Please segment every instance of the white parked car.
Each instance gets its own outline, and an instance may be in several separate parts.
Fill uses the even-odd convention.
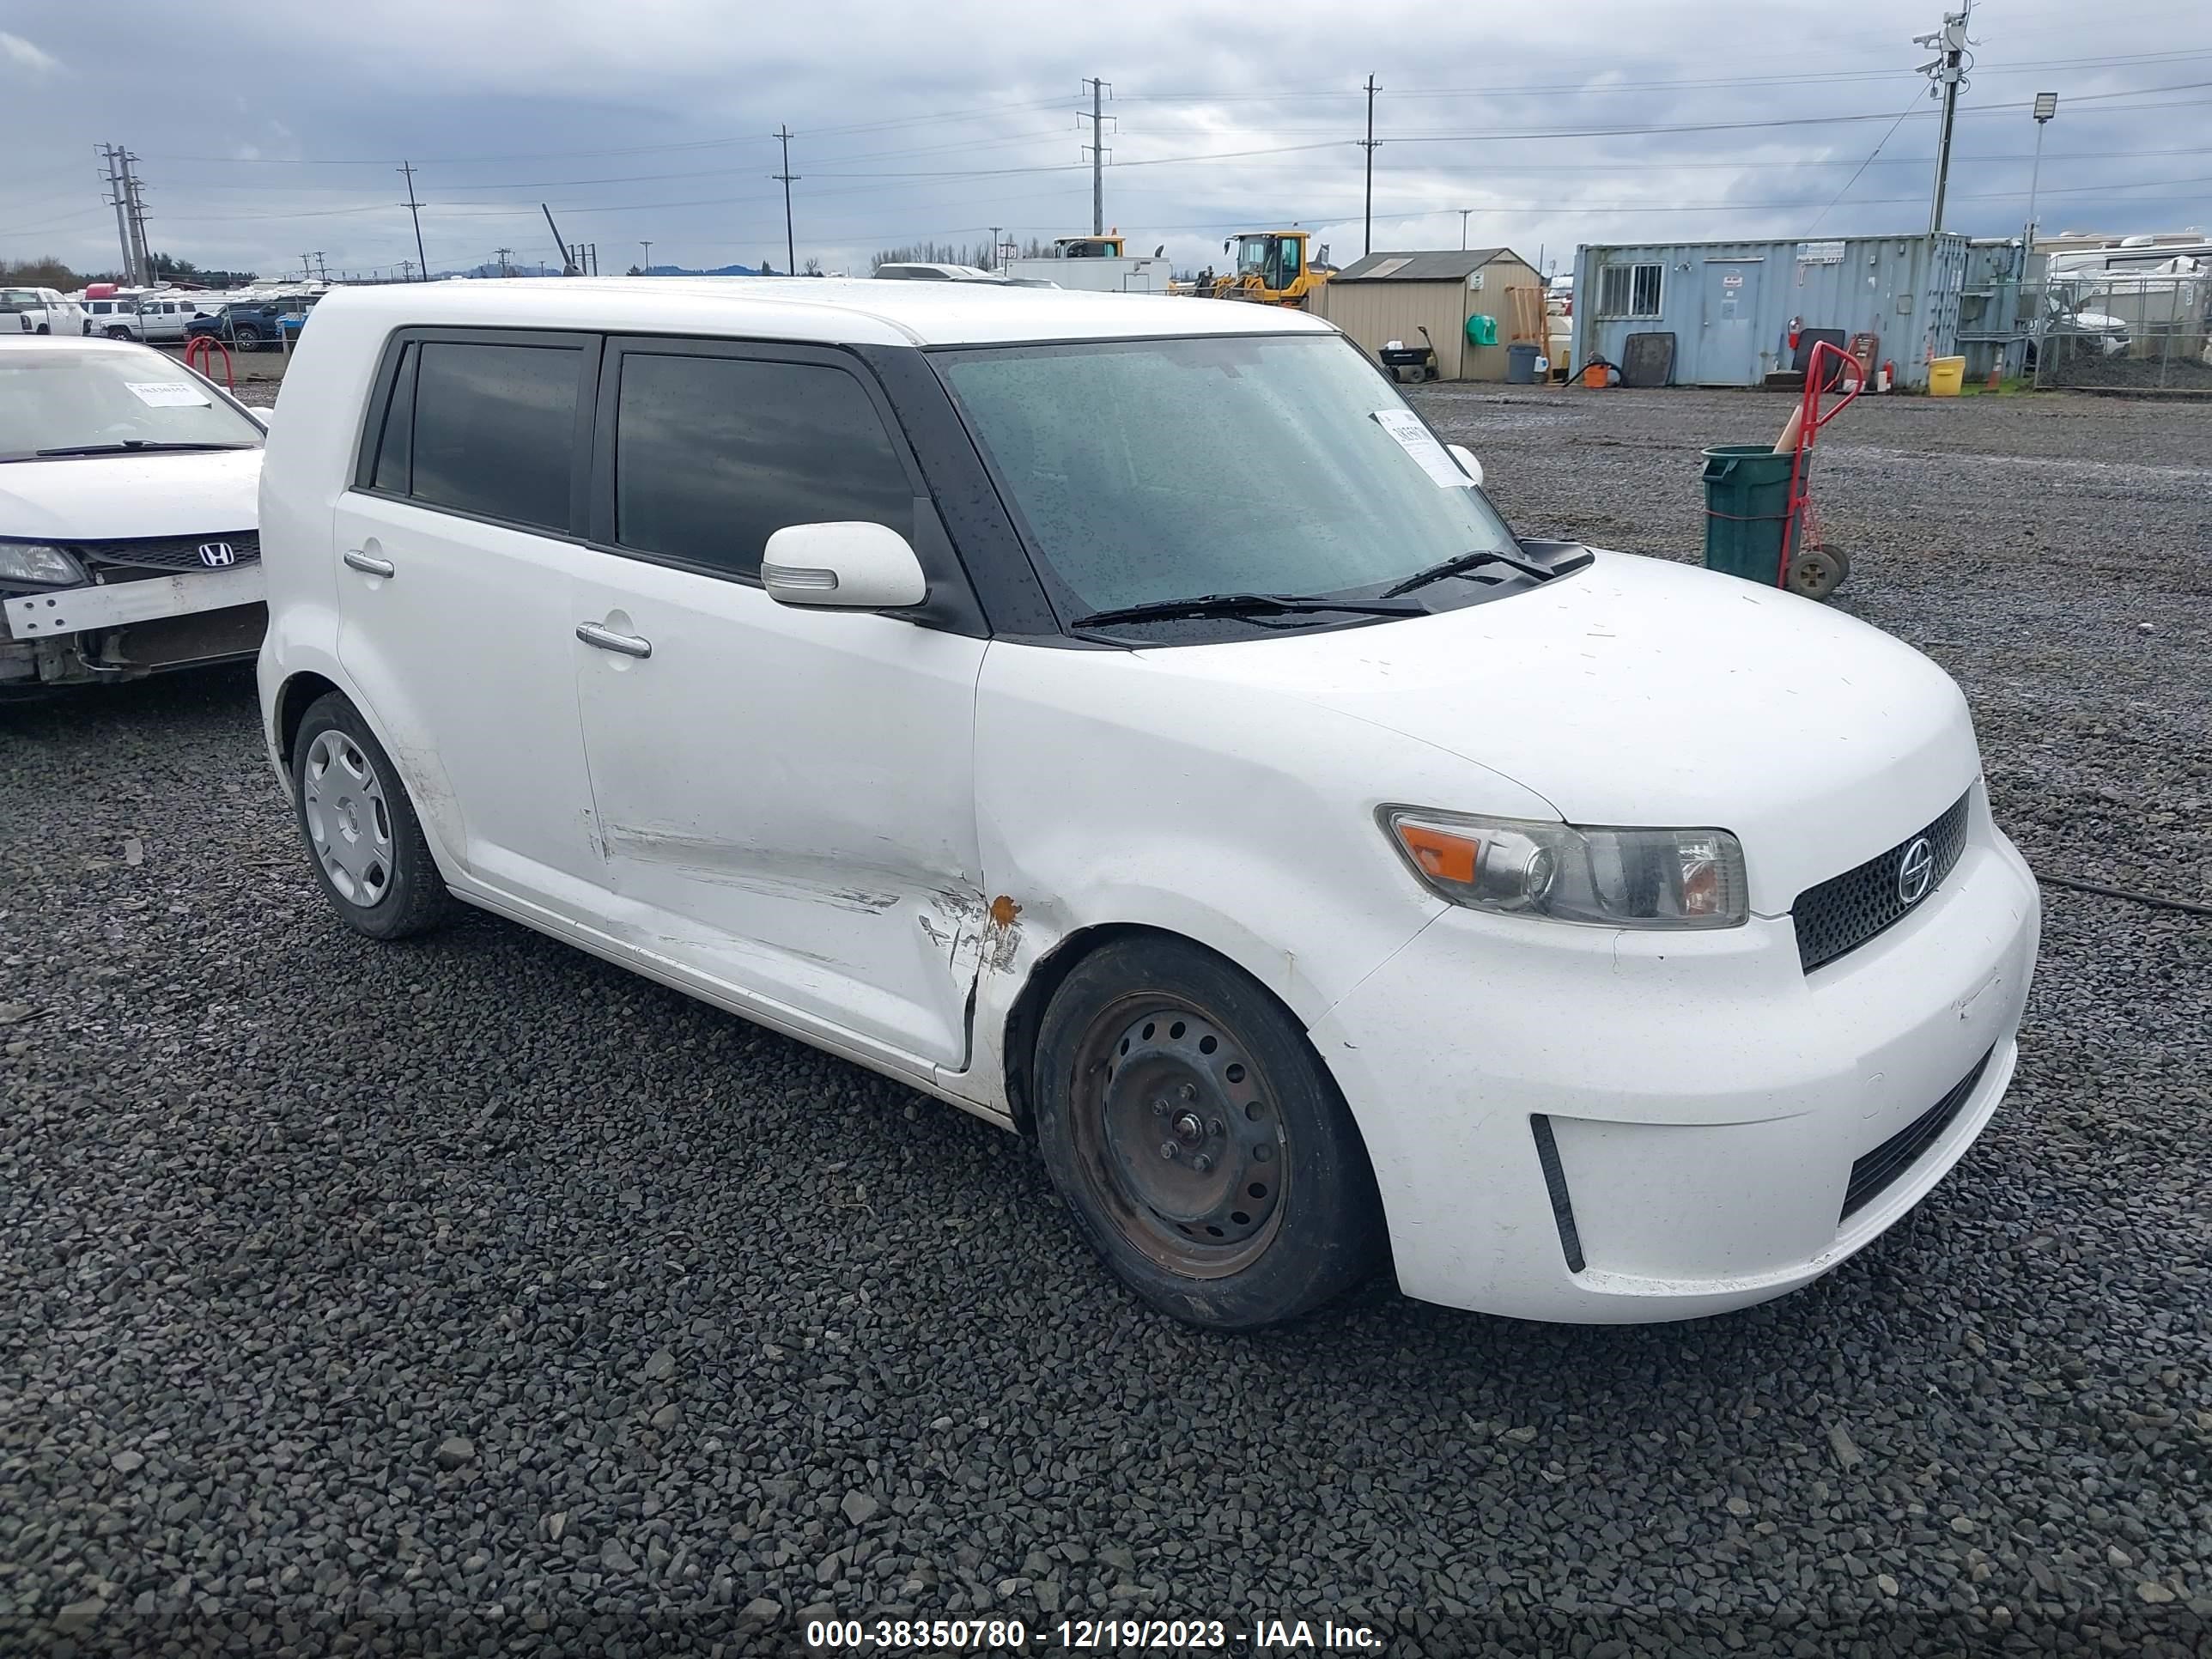
[[[37,335],[78,336],[83,332],[84,313],[76,303],[52,288],[0,287],[0,335],[11,331]]]
[[[80,337],[14,338],[0,332],[0,691],[127,678],[158,671],[250,657],[259,647],[264,617],[255,505],[264,428],[258,418],[212,384],[143,345]]]
[[[1034,1135],[1080,1231],[1138,1291],[1180,1318],[1231,1328],[1297,1315],[1390,1260],[1407,1293],[1473,1310],[1577,1322],[1650,1321],[1735,1309],[1805,1285],[1878,1237],[1956,1164],[1998,1107],[2037,947],[2038,888],[1990,814],[1966,702],[1942,671],[1897,639],[1792,594],[1668,562],[1514,537],[1455,455],[1340,332],[1287,308],[1191,306],[1166,326],[1158,299],[909,283],[568,281],[380,287],[333,293],[293,359],[261,498],[271,616],[259,670],[267,740],[327,900],[357,933],[392,939],[430,927],[458,897]]]

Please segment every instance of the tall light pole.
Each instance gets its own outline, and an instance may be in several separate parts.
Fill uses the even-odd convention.
[[[2040,157],[2045,127],[2055,116],[2058,96],[2054,91],[2037,94],[2033,104],[2033,118],[2036,123],[2036,140],[2023,246],[2022,277],[2026,276],[2026,262],[2032,254],[2037,229],[2036,205],[2039,180]]]
[[[1465,208],[1459,210],[1462,221],[1462,251],[1466,251],[1468,245],[1468,217],[1474,210]]]
[[[651,267],[650,259],[650,249],[652,243],[650,239],[641,239],[641,246],[643,256],[641,265],[641,271],[649,274]]]

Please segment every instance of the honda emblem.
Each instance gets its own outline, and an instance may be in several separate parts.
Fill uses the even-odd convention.
[[[198,544],[198,556],[204,565],[211,568],[222,568],[232,566],[236,562],[236,553],[232,545],[226,542],[211,542]]]

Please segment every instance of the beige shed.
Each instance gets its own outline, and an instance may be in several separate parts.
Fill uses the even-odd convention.
[[[1330,278],[1315,295],[1310,308],[1340,328],[1372,356],[1395,338],[1413,347],[1421,343],[1420,326],[1425,325],[1437,353],[1440,375],[1444,380],[1504,381],[1507,376],[1509,344],[1545,345],[1544,282],[1535,269],[1508,248],[1493,247],[1443,252],[1377,252],[1362,258]],[[1468,343],[1467,320],[1475,314],[1495,319],[1497,345],[1479,348]]]

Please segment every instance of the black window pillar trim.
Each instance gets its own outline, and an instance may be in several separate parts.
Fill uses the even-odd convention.
[[[989,635],[1014,641],[1087,649],[1099,647],[1066,636],[1009,512],[949,394],[923,351],[912,346],[860,345],[851,349],[878,378],[937,507],[934,516],[966,575]]]

